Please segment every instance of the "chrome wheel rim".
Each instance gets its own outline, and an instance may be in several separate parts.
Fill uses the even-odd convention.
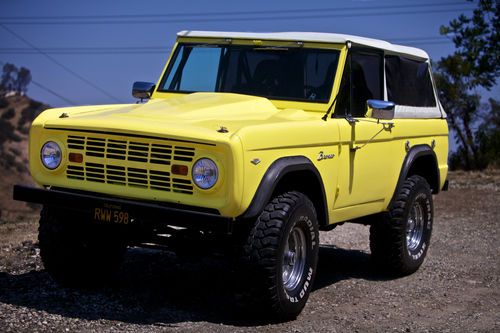
[[[299,284],[303,275],[306,259],[306,238],[303,230],[295,226],[290,233],[286,242],[284,251],[282,269],[283,267],[282,274],[283,284],[285,289],[290,291],[295,289]]]
[[[406,241],[407,247],[409,251],[414,251],[420,246],[422,239],[424,228],[424,208],[422,203],[417,197],[412,207],[407,221],[406,236]]]

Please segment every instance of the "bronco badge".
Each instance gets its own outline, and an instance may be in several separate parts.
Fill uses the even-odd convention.
[[[335,156],[332,152],[332,154],[324,154],[323,150],[322,152],[321,150],[318,155],[317,160],[320,161],[326,159],[331,159]]]

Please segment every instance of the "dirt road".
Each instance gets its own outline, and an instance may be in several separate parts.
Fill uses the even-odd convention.
[[[500,332],[500,176],[498,172],[490,174],[453,174],[450,190],[435,197],[435,220],[433,237],[427,259],[419,271],[410,276],[398,279],[388,279],[376,273],[369,260],[368,227],[347,224],[327,233],[322,233],[322,245],[315,289],[306,307],[297,320],[285,323],[254,322],[235,311],[233,289],[238,282],[224,261],[214,258],[188,263],[178,261],[174,255],[167,252],[133,249],[128,251],[119,284],[114,288],[89,291],[76,291],[57,287],[43,269],[36,244],[36,222],[1,222],[0,227],[0,331],[127,331],[142,332],[171,331],[194,332],[463,332]]]

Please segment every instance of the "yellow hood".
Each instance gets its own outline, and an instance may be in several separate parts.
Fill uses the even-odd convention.
[[[144,104],[108,105],[53,109],[39,119],[45,128],[97,129],[101,131],[112,131],[145,132],[178,136],[189,136],[209,139],[222,135],[216,131],[222,126],[227,127],[230,136],[244,126],[268,121],[280,111],[266,98],[244,95],[225,93],[194,93],[167,99],[154,99]]]

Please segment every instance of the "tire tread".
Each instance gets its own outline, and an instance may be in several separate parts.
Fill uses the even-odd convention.
[[[406,223],[405,216],[408,203],[414,190],[419,186],[424,186],[426,192],[430,194],[430,187],[426,180],[422,176],[414,175],[405,180],[396,198],[388,212],[378,221],[371,225],[370,230],[370,248],[374,262],[377,266],[382,268],[388,273],[400,276],[408,275],[414,272],[418,267],[411,267],[406,264],[404,257],[404,251],[406,251],[405,237],[401,237],[406,231]]]
[[[303,193],[293,191],[287,192],[274,198],[264,209],[251,230],[244,246],[242,262],[245,266],[243,270],[248,278],[246,284],[250,286],[249,290],[246,290],[245,307],[249,306],[253,309],[268,314],[273,314],[282,319],[288,319],[295,318],[298,313],[287,313],[285,309],[281,308],[278,294],[276,280],[282,278],[276,276],[276,268],[277,249],[283,236],[282,232],[292,207],[303,204],[307,206],[314,214],[315,219],[317,217],[312,203]]]

